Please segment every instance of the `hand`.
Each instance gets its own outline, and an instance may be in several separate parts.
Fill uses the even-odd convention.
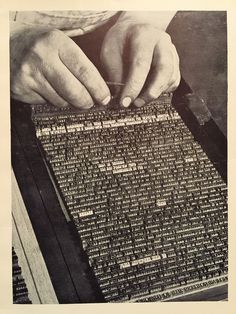
[[[49,30],[32,28],[28,31],[15,33],[11,38],[10,54],[11,62],[11,93],[12,97],[18,100],[29,103],[44,103],[47,101],[56,106],[63,107],[72,105],[78,108],[87,109],[93,106],[94,102],[105,105],[110,102],[110,92],[105,82],[95,67],[78,46],[68,37],[62,32],[58,30]]]
[[[172,43],[169,35],[164,31],[148,24],[137,24],[125,20],[116,23],[108,32],[104,40],[101,52],[101,58],[108,76],[109,81],[118,82],[123,82],[126,84],[120,92],[120,104],[127,108],[132,101],[138,108],[151,100],[158,98],[161,93],[173,91],[178,86],[180,81],[179,60],[175,47]]]

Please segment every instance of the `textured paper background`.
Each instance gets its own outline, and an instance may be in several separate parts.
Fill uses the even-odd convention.
[[[77,313],[134,313],[138,314],[145,313],[186,313],[219,314],[217,313],[227,314],[236,313],[236,273],[234,265],[236,262],[236,249],[235,206],[234,185],[236,164],[235,113],[235,94],[236,64],[235,60],[236,52],[236,6],[235,1],[212,1],[208,0],[188,1],[164,0],[166,1],[134,0],[125,1],[119,0],[115,1],[103,0],[92,1],[88,0],[68,0],[46,1],[42,0],[38,1],[22,0],[15,1],[7,0],[2,0],[0,6],[0,87],[1,95],[0,106],[1,110],[0,115],[0,207],[1,214],[0,219],[0,313]],[[229,276],[229,302],[190,302],[143,304],[86,304],[82,305],[78,304],[72,305],[13,305],[11,295],[11,190],[10,142],[9,83],[9,22],[8,15],[10,10],[68,10],[67,9],[84,10],[88,9],[101,10],[194,10],[226,10],[228,18],[228,119],[229,166],[228,168],[229,180],[229,257],[230,261]]]

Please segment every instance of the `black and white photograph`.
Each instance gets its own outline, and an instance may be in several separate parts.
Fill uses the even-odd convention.
[[[158,5],[152,10],[108,10],[82,9],[62,10],[55,4],[54,10],[9,10],[9,82],[11,197],[11,263],[12,305],[73,304],[151,304],[157,307],[159,303],[185,304],[197,302],[223,305],[229,303],[228,280],[228,50],[228,10],[158,10]]]

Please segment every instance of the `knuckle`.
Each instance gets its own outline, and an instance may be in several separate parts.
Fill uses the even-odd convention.
[[[94,76],[96,71],[94,70],[90,67],[84,66],[86,65],[81,65],[79,69],[79,74],[80,80],[84,82],[89,81],[90,78],[93,78],[94,80]]]
[[[141,23],[139,24],[135,24],[130,27],[130,32],[135,36],[145,34],[150,34],[154,33],[156,29],[155,28],[155,27],[150,24],[146,23]]]
[[[55,29],[56,30],[53,30],[42,32],[39,34],[37,36],[32,42],[30,50],[30,52],[35,54],[37,55],[43,53],[44,53],[50,49],[50,47],[56,44],[57,46],[63,33],[59,30]]]
[[[135,67],[142,68],[148,68],[150,67],[150,63],[147,57],[146,59],[144,56],[138,56],[133,59],[133,64],[134,62]]]
[[[172,44],[171,37],[168,33],[164,32],[162,32],[161,38],[162,36],[162,41],[167,44]]]
[[[21,62],[19,74],[21,80],[25,78],[26,76],[30,76],[32,71],[31,72],[31,67],[28,61],[26,60],[25,60]]]
[[[147,49],[151,48],[149,47],[154,47],[156,41],[157,35],[157,31],[153,26],[145,24],[141,24],[133,26],[133,31],[131,28],[130,33],[130,35],[131,41],[134,47],[136,47],[139,49],[140,47]]]

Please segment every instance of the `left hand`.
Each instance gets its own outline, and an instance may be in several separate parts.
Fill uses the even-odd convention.
[[[180,80],[179,59],[175,46],[172,43],[169,35],[164,31],[149,24],[138,24],[127,20],[118,22],[110,29],[106,35],[102,46],[101,55],[101,60],[107,73],[109,81],[116,82],[124,82],[125,84],[120,93],[120,103],[123,107],[127,107],[132,103],[139,107],[159,97],[162,92],[169,92],[175,90],[179,84]]]

